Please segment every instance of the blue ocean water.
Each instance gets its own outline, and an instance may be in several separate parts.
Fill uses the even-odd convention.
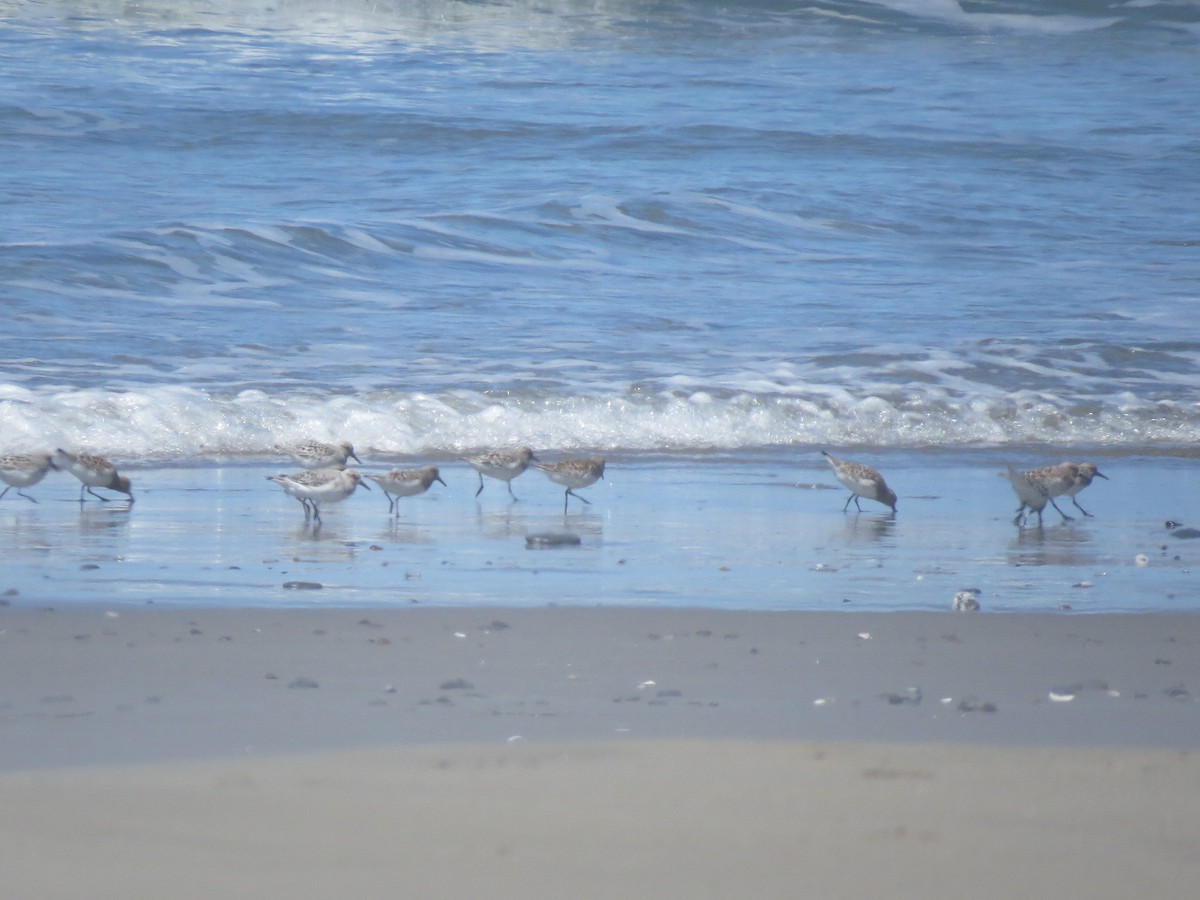
[[[1200,126],[1193,95],[1200,69],[1200,10],[1195,3],[839,2],[814,4],[552,0],[548,3],[70,2],[0,4],[0,184],[5,226],[0,237],[0,450],[71,444],[136,461],[258,454],[298,437],[339,437],[395,454],[451,453],[496,444],[654,452],[860,443],[888,447],[1054,444],[1186,448],[1200,439],[1200,322],[1193,313],[1200,279]]]
[[[204,573],[219,571],[238,524],[260,530],[297,507],[260,481],[275,446],[304,438],[350,439],[369,460],[453,459],[475,448],[513,445],[610,455],[610,491],[643,521],[592,527],[610,550],[580,589],[649,540],[681,554],[657,569],[665,603],[697,601],[681,584],[694,560],[750,559],[763,579],[712,588],[711,604],[805,605],[783,586],[841,568],[820,553],[789,558],[791,495],[766,491],[771,525],[722,513],[726,543],[687,538],[690,521],[643,520],[664,471],[675,487],[726,485],[830,482],[816,448],[851,448],[907,477],[902,510],[945,496],[930,464],[949,479],[984,464],[980,506],[1002,526],[983,548],[962,545],[935,597],[899,595],[887,577],[854,598],[883,606],[932,605],[980,565],[1023,566],[1025,548],[1009,548],[1012,492],[994,476],[1007,458],[1035,464],[1088,453],[1125,477],[1126,516],[1080,558],[1065,530],[1033,563],[1066,566],[1065,586],[1153,544],[1175,484],[1187,484],[1200,432],[1200,116],[1200,6],[1193,2],[846,0],[813,3],[601,0],[367,2],[198,0],[0,2],[0,452],[76,447],[112,456],[151,492],[125,525],[107,511],[68,522],[86,566],[91,537],[111,537],[97,556],[144,565],[118,592],[169,589],[191,596],[248,596]],[[179,582],[148,577],[156,553],[128,542],[206,528],[178,480],[189,466],[279,503],[236,513],[212,496],[225,520]],[[36,581],[59,529],[45,509],[6,498],[2,532]],[[440,535],[479,552],[473,576],[491,570],[486,524]],[[929,541],[954,542],[937,528],[904,552],[906,577],[928,566]],[[1166,604],[1189,585],[1186,554],[1147,606]],[[1130,475],[1165,459],[1155,490],[1130,490]],[[541,600],[574,590],[543,576],[522,588]],[[290,559],[291,522],[285,536],[256,557]],[[470,589],[447,586],[429,597],[469,603]],[[361,538],[327,528],[326,546],[357,546]],[[1107,608],[1138,605],[1116,591]],[[840,514],[841,495],[815,495]],[[470,500],[469,476],[451,495]]]

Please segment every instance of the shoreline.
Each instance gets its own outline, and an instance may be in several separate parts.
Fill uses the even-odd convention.
[[[77,487],[48,479],[39,504],[11,497],[0,503],[0,548],[7,562],[0,592],[17,591],[12,603],[58,607],[102,601],[119,610],[144,606],[295,607],[486,607],[500,601],[509,606],[599,605],[643,608],[945,610],[958,590],[974,587],[986,612],[1077,611],[1137,612],[1196,607],[1200,551],[1193,527],[1167,529],[1167,521],[1189,522],[1186,498],[1196,475],[1187,461],[1138,458],[1103,463],[1110,480],[1089,487],[1082,504],[1095,515],[1065,522],[1049,511],[1044,528],[1018,529],[1011,524],[1016,499],[996,456],[982,453],[933,458],[915,452],[870,457],[901,496],[897,515],[867,500],[862,514],[842,512],[848,496],[822,458],[740,456],[701,465],[679,460],[610,459],[604,480],[582,492],[591,504],[573,502],[564,515],[562,489],[537,472],[520,477],[514,503],[498,483],[476,497],[479,476],[463,465],[442,467],[445,484],[400,502],[399,516],[390,515],[385,497],[363,491],[327,509],[321,529],[305,524],[299,505],[265,479],[279,467],[231,466],[208,470],[148,469],[135,473],[136,504],[77,502]],[[530,546],[530,535],[570,535],[570,543]]]

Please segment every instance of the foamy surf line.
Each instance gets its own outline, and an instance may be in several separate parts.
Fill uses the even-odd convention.
[[[1029,444],[1186,449],[1200,441],[1200,421],[1191,405],[1139,398],[1131,393],[1106,398],[995,390],[956,400],[941,388],[927,387],[925,396],[857,393],[840,386],[814,384],[802,394],[707,388],[693,384],[648,389],[635,386],[612,392],[510,391],[490,393],[469,390],[323,395],[307,393],[278,395],[255,389],[228,394],[171,386],[120,392],[94,390],[34,391],[11,385],[0,387],[0,452],[42,452],[60,445],[128,460],[183,461],[267,455],[279,446],[314,438],[327,441],[352,440],[355,445],[384,454],[460,454],[470,449],[519,445],[547,448],[593,448],[630,451],[699,451],[773,447],[867,445],[888,448],[1007,446]]]

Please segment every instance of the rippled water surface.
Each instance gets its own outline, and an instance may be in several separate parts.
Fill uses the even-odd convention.
[[[1188,311],[1197,298],[1197,12],[1194,4],[834,3],[797,9],[768,3],[232,4],[180,1],[129,5],[98,2],[1,5],[0,183],[8,223],[0,249],[6,321],[0,336],[0,444],[20,450],[65,442],[135,459],[259,453],[298,436],[342,436],[392,452],[422,453],[514,442],[646,451],[854,443],[894,446],[1042,443],[1170,447],[1196,443],[1200,329]]]

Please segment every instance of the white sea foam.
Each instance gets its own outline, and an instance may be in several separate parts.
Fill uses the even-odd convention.
[[[0,244],[5,314],[0,343],[0,449],[82,446],[120,457],[181,459],[255,453],[301,438],[343,439],[396,454],[456,454],[468,448],[512,444],[661,451],[858,443],[897,447],[1053,443],[1178,449],[1200,439],[1200,321],[1179,312],[1194,304],[1196,211],[1179,200],[1192,181],[1194,46],[1162,30],[1187,10],[1121,5],[1122,27],[1030,44],[1022,30],[1105,20],[1067,1],[961,5],[946,0],[824,3],[819,11],[771,3],[518,0],[498,4],[151,0],[133,8],[116,0],[23,4],[0,1],[0,40],[21,104],[0,111],[0,173],[10,173],[9,242]],[[149,191],[141,173],[161,173]]]
[[[960,446],[1059,443],[1128,447],[1184,447],[1200,440],[1200,411],[1195,404],[1147,402],[1127,393],[1075,411],[1033,391],[964,399],[858,396],[833,388],[796,396],[671,388],[652,393],[634,391],[616,395],[514,395],[499,397],[463,390],[438,393],[374,392],[364,395],[269,394],[255,389],[228,396],[188,388],[162,387],[120,393],[95,390],[34,392],[9,385],[0,389],[0,451],[32,451],[54,446],[78,447],[121,458],[184,461],[197,458],[271,454],[274,447],[310,438],[353,441],[356,447],[395,455],[457,455],[473,448],[524,444],[545,448],[586,448],[681,452],[779,446],[864,444],[882,447]]]
[[[1070,34],[1104,28],[1120,21],[1120,17],[1112,16],[1053,15],[1043,9],[1031,14],[1011,12],[1000,13],[968,11],[958,0],[880,0],[878,5],[919,18],[982,29],[996,29],[1045,34]]]

